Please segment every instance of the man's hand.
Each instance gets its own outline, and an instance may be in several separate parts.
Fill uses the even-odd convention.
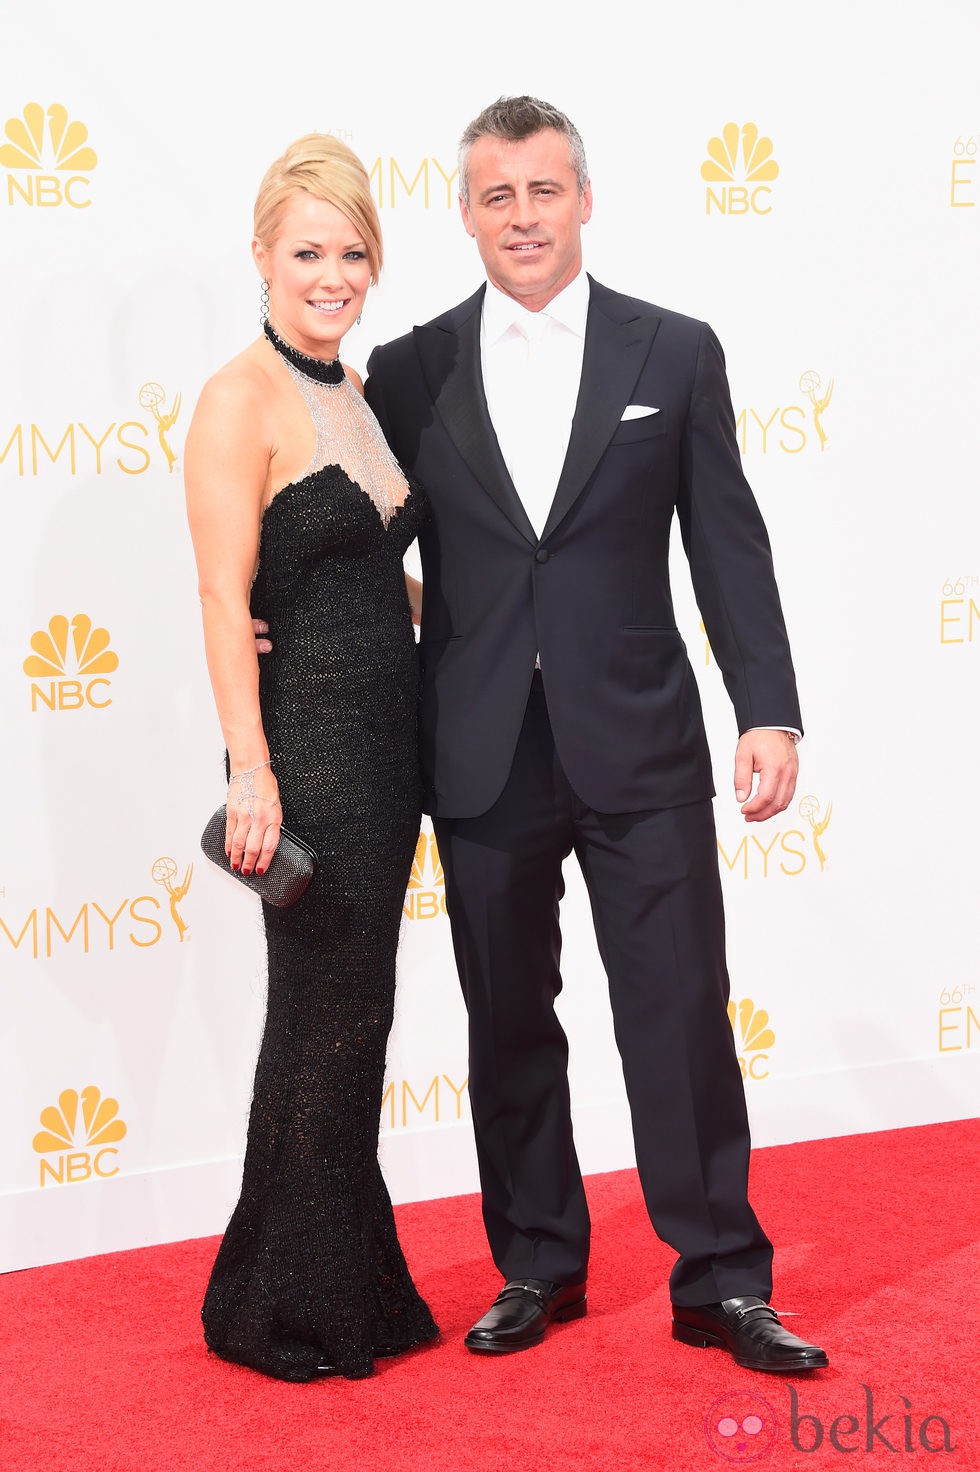
[[[761,822],[786,809],[795,793],[799,764],[793,736],[780,730],[758,728],[747,731],[740,737],[736,751],[734,778],[735,794],[746,822]],[[757,772],[759,777],[758,788],[752,796],[753,776]]]
[[[268,625],[264,620],[252,619],[252,625],[256,640],[256,651],[261,655],[272,651],[272,643],[268,636]]]

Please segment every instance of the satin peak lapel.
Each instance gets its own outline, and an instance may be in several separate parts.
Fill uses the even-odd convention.
[[[587,322],[582,377],[566,457],[542,539],[549,537],[579,497],[617,428],[659,327],[660,317],[644,317],[629,311],[627,302],[593,282]]]
[[[414,335],[427,386],[438,414],[448,434],[476,480],[504,514],[529,542],[537,546],[538,539],[507,470],[488,411],[480,366],[481,290],[477,307],[455,325],[416,327]]]

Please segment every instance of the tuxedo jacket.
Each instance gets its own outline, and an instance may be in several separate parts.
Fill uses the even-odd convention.
[[[536,535],[508,473],[488,414],[479,348],[484,287],[452,310],[371,353],[366,395],[401,466],[424,487],[432,509],[420,537],[423,578],[420,741],[426,811],[448,818],[476,817],[492,806],[507,780],[519,734],[538,655],[557,752],[570,784],[583,803],[601,812],[620,813],[681,805],[713,796],[712,776],[697,684],[675,619],[668,573],[669,528],[676,513],[707,635],[734,705],[739,729],[775,725],[802,728],[792,663],[764,523],[742,471],[722,349],[708,325],[612,291],[591,280],[581,382],[564,465],[543,535]],[[656,408],[656,414],[622,419],[628,405]]]

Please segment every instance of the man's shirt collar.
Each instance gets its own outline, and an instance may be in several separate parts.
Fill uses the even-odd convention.
[[[483,340],[486,347],[495,346],[522,317],[548,317],[584,340],[590,293],[587,273],[583,270],[538,313],[531,313],[520,303],[502,292],[488,279],[483,308]]]

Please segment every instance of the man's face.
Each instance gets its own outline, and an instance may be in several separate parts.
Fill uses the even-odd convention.
[[[517,143],[483,136],[471,148],[468,167],[470,205],[460,201],[464,226],[476,242],[489,278],[500,290],[532,311],[539,311],[577,275],[582,266],[581,227],[591,218],[592,200],[590,183],[580,195],[567,139],[549,127]]]

